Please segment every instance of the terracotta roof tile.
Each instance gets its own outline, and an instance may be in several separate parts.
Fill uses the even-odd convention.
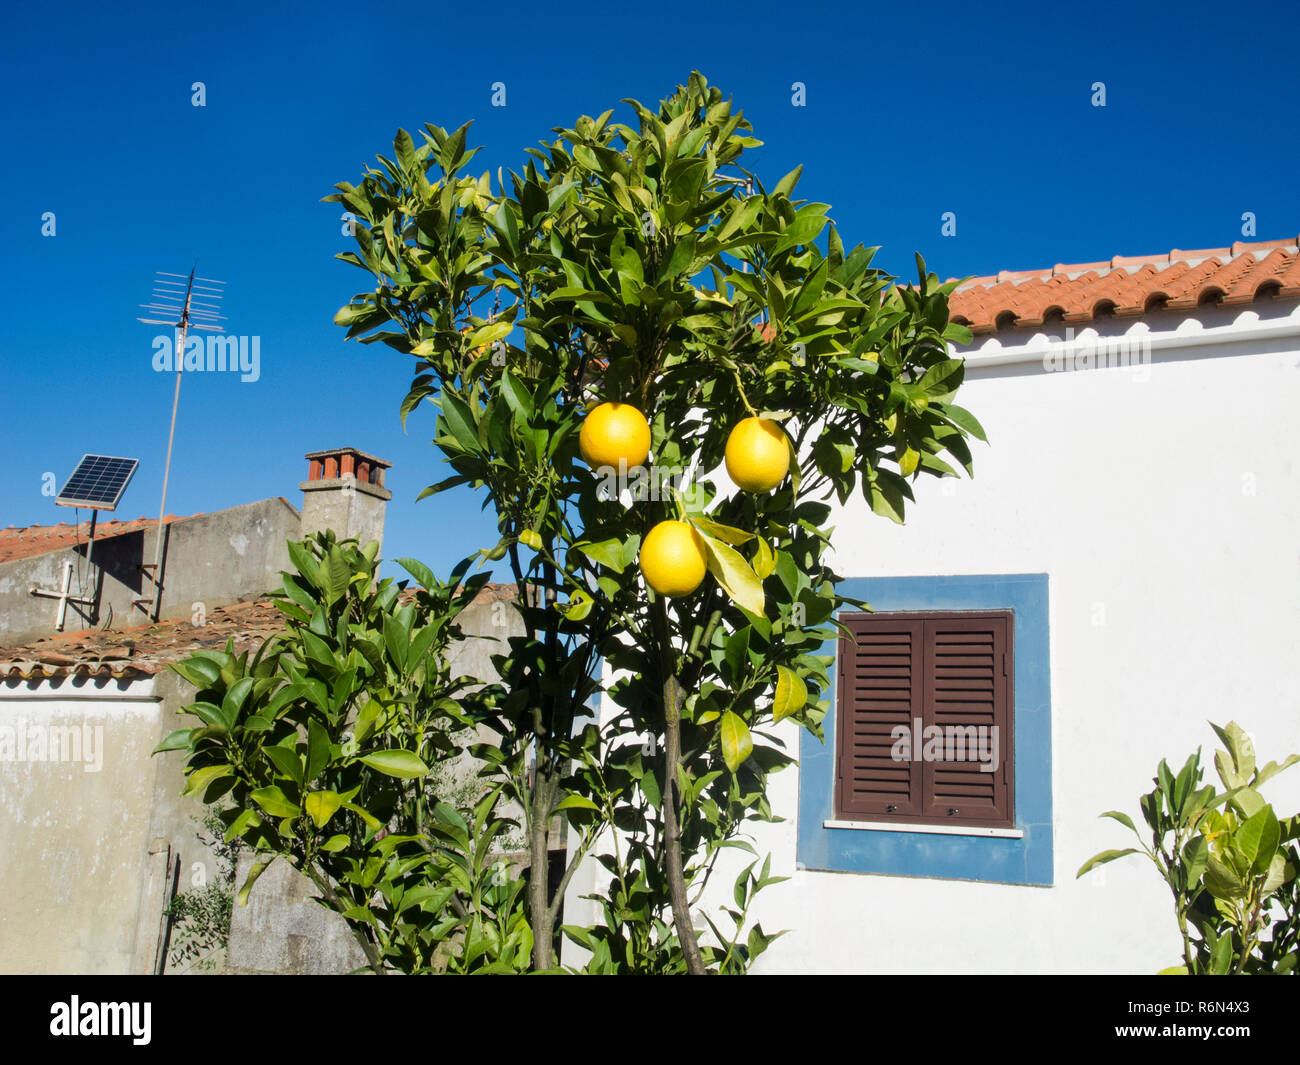
[[[87,521],[79,524],[60,523],[48,526],[36,525],[25,527],[11,526],[0,530],[0,562],[31,557],[68,548],[87,541],[91,523]],[[114,520],[97,522],[95,532],[96,542],[127,533],[158,526],[158,520],[142,517],[132,520],[122,521]],[[185,520],[196,515],[179,517],[173,514],[165,516],[164,521],[168,523]]]
[[[1206,301],[1238,306],[1265,297],[1300,299],[1300,240],[1296,239],[1247,243],[1239,242],[1230,247],[1189,251],[1174,249],[1167,254],[1129,257],[1117,256],[1107,262],[1056,265],[1050,269],[1011,271],[971,279],[956,289],[949,302],[952,319],[967,325],[975,335],[991,333],[1010,324],[1023,328],[1042,325],[1047,318],[1058,315],[1067,323],[1094,321],[1099,315],[1138,316],[1163,306],[1175,311],[1193,309]]]
[[[0,647],[0,685],[67,677],[110,679],[140,679],[160,673],[171,664],[205,648],[224,649],[228,640],[233,640],[235,653],[257,648],[268,637],[283,630],[284,618],[269,595],[209,610],[202,626],[194,626],[189,618],[171,619],[132,628],[85,630],[49,636],[18,647]],[[479,590],[476,603],[514,598],[514,584],[490,584]],[[415,590],[408,588],[401,596],[403,601],[414,598]]]

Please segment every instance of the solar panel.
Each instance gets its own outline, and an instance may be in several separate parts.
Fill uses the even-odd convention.
[[[115,509],[138,465],[138,459],[114,457],[87,454],[83,456],[56,499],[57,505],[87,508],[110,511]]]

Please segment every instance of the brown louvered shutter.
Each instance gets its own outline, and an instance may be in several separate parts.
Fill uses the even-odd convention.
[[[1011,826],[1012,820],[1013,773],[1011,616],[1007,613],[954,614],[848,615],[840,618],[855,638],[841,637],[838,672],[837,812],[849,818],[958,825]],[[897,761],[892,757],[893,729],[904,724],[911,734],[913,761]],[[940,761],[924,760],[925,729],[938,725],[945,740]],[[994,772],[981,771],[981,743],[985,752],[995,726],[998,731],[997,764]]]
[[[858,615],[845,620],[856,640],[842,636],[838,682],[840,706],[849,710],[838,717],[840,811],[854,816],[921,816],[923,809],[921,764],[895,761],[891,756],[892,732],[897,725],[911,726],[922,713],[921,671],[923,658],[923,622]]]
[[[1008,715],[1010,682],[1009,618],[996,616],[956,617],[926,620],[924,667],[924,725],[937,725],[954,749],[945,749],[945,761],[923,761],[925,817],[957,824],[1009,824],[1009,794],[1013,738]],[[983,772],[978,745],[989,743],[996,727],[998,767],[992,772]]]

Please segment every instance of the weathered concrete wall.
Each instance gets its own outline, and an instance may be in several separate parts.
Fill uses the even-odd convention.
[[[170,671],[142,681],[73,680],[0,683],[0,898],[0,971],[28,973],[152,973],[165,905],[170,897],[168,859],[179,858],[179,891],[216,880],[219,868],[216,856],[198,836],[204,806],[196,797],[184,798],[184,752],[150,753],[165,735],[194,721],[175,712],[194,697],[189,683]],[[50,761],[47,756],[52,728],[78,730],[80,745],[71,749],[82,761]]]
[[[300,486],[304,494],[301,528],[304,537],[319,531],[332,530],[340,540],[355,536],[362,545],[372,540],[379,541],[381,556],[386,502],[392,495],[387,489],[357,481],[355,475],[348,474],[338,478],[302,482]]]
[[[190,617],[197,601],[209,608],[227,604],[280,587],[280,571],[290,567],[285,542],[299,537],[299,512],[282,498],[277,497],[169,523],[164,567],[161,617]],[[53,590],[61,589],[64,559],[74,561],[73,594],[79,594],[78,573],[85,584],[85,595],[90,593],[91,574],[86,564],[87,544],[82,546],[0,564],[0,599],[6,607],[0,615],[0,644],[18,644],[53,632],[58,600],[29,595],[32,585]],[[157,530],[151,529],[126,533],[95,543],[92,564],[100,582],[99,624],[122,628],[148,623],[147,614],[132,607],[132,600],[151,595],[151,584],[139,565],[154,563]],[[90,627],[88,607],[69,602],[64,632]]]
[[[233,973],[319,975],[345,974],[366,965],[365,956],[344,919],[315,900],[318,894],[310,881],[286,862],[278,859],[258,878],[245,907],[234,908],[225,972]],[[238,863],[236,882],[242,886],[256,859],[245,850]]]
[[[74,684],[70,681],[57,685],[0,686],[0,899],[0,969],[9,973],[69,973],[110,974],[140,971],[137,958],[152,960],[160,913],[141,921],[140,901],[149,863],[150,808],[153,800],[151,752],[157,741],[162,709],[149,681]],[[58,761],[50,759],[57,745]]]
[[[176,891],[185,892],[217,881],[221,867],[217,856],[202,836],[202,818],[207,811],[199,796],[184,797],[186,755],[184,751],[168,751],[151,757],[152,803],[148,834],[152,846],[161,853],[178,856],[180,865]],[[161,712],[155,745],[176,729],[196,726],[197,718],[178,713],[182,707],[193,701],[196,689],[171,669],[154,677],[154,695],[160,699]],[[147,883],[142,908],[149,907],[148,913],[142,913],[142,922],[151,918],[156,926],[167,899],[149,899]],[[169,963],[166,972],[175,971]]]

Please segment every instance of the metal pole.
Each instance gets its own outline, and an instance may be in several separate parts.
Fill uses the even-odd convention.
[[[87,553],[87,575],[92,584],[89,597],[90,603],[89,622],[93,625],[98,621],[98,604],[97,585],[93,565],[93,548],[97,517],[97,510],[92,509],[91,514]]]
[[[187,332],[190,291],[187,287],[185,304],[180,323],[179,338],[175,351],[176,365],[175,388],[158,524],[156,531],[156,546],[153,576],[155,588],[151,619],[158,621],[161,592],[161,567],[163,548],[165,506],[177,413]],[[190,287],[193,282],[193,273],[190,274]]]

